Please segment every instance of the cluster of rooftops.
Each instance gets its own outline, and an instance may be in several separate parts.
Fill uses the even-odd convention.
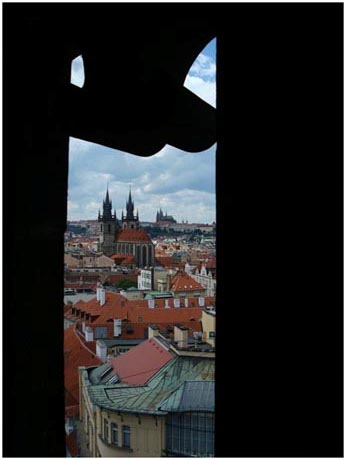
[[[214,411],[214,380],[215,376],[214,355],[195,356],[191,353],[187,355],[177,354],[177,350],[168,346],[167,342],[163,337],[155,336],[132,349],[125,354],[116,357],[110,361],[97,367],[81,368],[82,383],[87,386],[89,395],[94,404],[108,410],[125,412],[144,413],[154,415],[164,415],[170,412],[179,412],[188,409],[194,411]]]

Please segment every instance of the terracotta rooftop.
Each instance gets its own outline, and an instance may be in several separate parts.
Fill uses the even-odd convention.
[[[121,265],[129,264],[133,264],[135,261],[134,256],[132,255],[128,255],[121,263]]]
[[[161,265],[164,267],[171,267],[172,265],[172,256],[156,256],[155,259],[156,264]]]
[[[122,254],[118,253],[120,254],[113,254],[111,257],[111,259],[115,260],[119,261],[117,260],[121,261],[124,260],[127,256],[126,254]]]
[[[107,291],[105,297],[106,302],[102,307],[95,297],[87,302],[80,300],[71,307],[77,309],[96,317],[95,322],[104,322],[111,318],[116,317],[120,319],[127,317],[132,322],[138,322],[137,317],[142,316],[144,322],[150,322],[154,321],[163,322],[171,322],[174,317],[184,321],[190,314],[195,313],[199,318],[201,315],[201,308],[199,304],[199,299],[195,297],[187,297],[187,303],[188,307],[185,306],[185,299],[175,299],[171,298],[165,299],[155,299],[153,303],[154,308],[149,308],[149,300],[130,300],[118,293]],[[204,297],[205,306],[215,305],[215,297]],[[170,308],[165,308],[167,303]],[[176,303],[180,304],[178,309]],[[191,280],[198,285],[194,280]]]
[[[121,319],[126,318],[132,322],[138,322],[138,317],[142,317],[142,321],[147,323],[154,322],[166,323],[183,321],[184,322],[189,321],[192,316],[197,320],[201,318],[202,313],[202,309],[199,305],[199,298],[188,298],[188,307],[185,307],[185,299],[175,299],[171,298],[167,299],[155,299],[153,302],[155,308],[149,308],[149,300],[129,300],[120,294],[108,292],[106,292],[106,302],[104,306],[100,307],[99,303],[96,299],[83,304],[88,306],[90,310],[99,315],[94,321],[94,323],[101,323],[113,318],[117,318]],[[209,297],[204,299],[205,305],[211,305],[215,303],[215,297]],[[169,308],[165,308],[167,302]],[[179,304],[178,308],[174,305]]]
[[[68,449],[72,457],[77,457],[78,455],[78,449],[77,442],[75,434],[75,432],[73,432],[68,435],[66,433],[65,438],[66,446]]]
[[[64,331],[64,375],[65,397],[65,408],[67,409],[72,406],[79,406],[79,383],[78,366],[99,366],[102,362],[86,345],[85,341],[80,337],[73,326]]]
[[[176,274],[172,280],[170,290],[174,292],[180,291],[183,292],[193,291],[200,290],[204,291],[205,289],[201,284],[196,281],[190,276],[186,273],[185,272],[181,272]]]
[[[154,375],[168,362],[173,359],[173,355],[167,351],[153,339],[150,339],[137,346],[126,353],[115,358],[109,362],[115,372],[120,378],[121,382],[133,385],[143,385]]]
[[[86,283],[82,281],[78,282],[80,283],[76,283],[66,282],[64,284],[64,288],[71,289],[81,289],[85,288],[86,289],[91,289],[96,290],[97,284],[95,283]]]
[[[151,242],[151,240],[149,236],[146,231],[142,228],[137,228],[139,229],[124,229],[120,230],[115,239],[116,242]]]

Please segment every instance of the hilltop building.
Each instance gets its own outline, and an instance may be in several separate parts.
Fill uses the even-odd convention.
[[[126,214],[122,213],[121,221],[117,220],[115,209],[112,213],[112,202],[109,197],[109,193],[107,188],[106,198],[103,202],[103,214],[99,212],[98,219],[100,226],[99,250],[108,256],[116,255],[133,256],[136,266],[140,268],[154,266],[155,262],[154,251],[154,246],[150,238],[145,229],[140,226],[138,208],[136,214],[134,211],[134,202],[132,198],[130,189],[128,199],[126,203]]]
[[[157,211],[156,219],[156,223],[177,223],[177,222],[173,217],[172,215],[167,215],[167,211],[165,215],[160,207],[160,209],[161,210]]]

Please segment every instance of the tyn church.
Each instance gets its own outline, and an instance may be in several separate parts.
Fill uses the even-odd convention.
[[[128,199],[126,203],[126,215],[122,214],[121,222],[117,218],[115,208],[113,215],[112,210],[112,202],[109,198],[109,193],[107,188],[105,201],[103,199],[103,215],[99,212],[98,219],[100,226],[99,251],[101,251],[106,255],[111,256],[114,254],[120,254],[128,256],[133,256],[137,268],[150,267],[154,266],[155,257],[154,256],[154,246],[150,238],[145,229],[140,227],[138,209],[135,216],[134,209],[134,202],[132,198],[130,189]]]

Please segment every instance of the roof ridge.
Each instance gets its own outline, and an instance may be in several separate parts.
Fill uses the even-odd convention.
[[[77,333],[76,326],[75,324],[73,330],[76,337],[79,342],[91,355],[96,356],[99,360],[99,357],[86,346],[82,341],[79,335]]]

